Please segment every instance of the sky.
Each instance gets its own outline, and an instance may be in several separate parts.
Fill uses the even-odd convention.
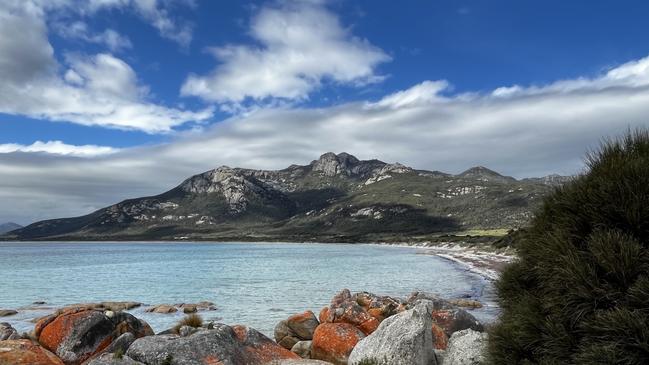
[[[479,164],[516,178],[583,172],[585,155],[605,139],[649,124],[649,4],[644,1],[539,1],[497,0],[395,1],[307,0],[302,1],[100,0],[1,0],[0,9],[0,220],[27,224],[37,220],[86,214],[124,199],[161,193],[192,175],[220,166],[277,169],[294,164],[306,164],[326,152],[348,152],[362,159],[376,158],[417,168],[457,173]]]

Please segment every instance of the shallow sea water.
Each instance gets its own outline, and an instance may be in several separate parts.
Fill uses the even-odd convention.
[[[18,315],[0,318],[0,322],[9,322],[21,332],[33,329],[32,320],[66,304],[101,301],[138,301],[146,304],[214,302],[218,309],[199,313],[206,320],[213,320],[229,324],[246,324],[270,336],[276,323],[289,315],[311,309],[317,314],[341,288],[404,297],[414,291],[426,291],[446,297],[470,297],[482,300],[488,304],[484,309],[474,311],[474,315],[485,321],[492,320],[497,313],[493,300],[493,287],[489,282],[449,261],[425,254],[415,248],[357,244],[218,243],[164,242],[149,243],[127,242],[75,243],[71,242],[0,242],[0,309],[18,309]],[[156,332],[167,329],[183,317],[183,313],[167,314],[144,313],[144,307],[129,311],[150,323]],[[33,306],[34,301],[46,301],[46,306]]]

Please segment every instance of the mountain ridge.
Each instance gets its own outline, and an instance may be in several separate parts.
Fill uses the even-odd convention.
[[[307,165],[293,165],[280,170],[256,170],[223,166],[189,177],[174,188],[159,195],[126,200],[80,217],[55,219],[38,222],[12,232],[9,239],[193,239],[200,240],[253,239],[314,241],[334,241],[383,240],[392,237],[409,238],[464,230],[513,228],[526,223],[540,198],[562,183],[563,179],[547,178],[517,180],[481,166],[476,166],[456,175],[435,171],[420,170],[397,163],[388,163],[378,160],[360,160],[351,154],[327,152]]]

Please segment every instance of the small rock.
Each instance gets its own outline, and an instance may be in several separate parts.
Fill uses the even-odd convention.
[[[56,356],[51,352],[30,340],[22,339],[24,340],[11,340],[3,341],[0,346],[0,365],[64,365],[64,363]]]
[[[288,319],[282,321],[276,325],[274,332],[275,339],[283,348],[291,349],[297,342],[305,340],[311,340],[316,327],[320,324],[314,313],[311,311],[307,311],[302,313],[290,316]]]
[[[444,365],[480,365],[485,363],[485,356],[487,341],[487,334],[475,331],[470,329],[466,329],[454,333],[450,338],[449,343],[443,362]]]
[[[145,312],[156,313],[166,314],[173,313],[177,312],[177,308],[171,305],[161,304],[162,305],[157,305],[146,309]]]
[[[8,323],[0,323],[0,341],[9,340],[15,340],[20,339],[20,336],[16,330]]]
[[[31,303],[34,305],[43,305],[48,304],[44,301],[35,301]]]
[[[0,311],[0,317],[4,317],[14,315],[18,313],[16,310],[2,309]]]
[[[433,342],[431,330],[432,322],[431,313],[432,303],[419,302],[414,308],[392,316],[384,320],[376,331],[359,342],[354,348],[348,359],[350,364],[356,364],[365,361],[372,360],[391,365],[431,365],[436,364],[433,348]]]
[[[291,349],[292,352],[295,353],[302,358],[306,359],[310,359],[311,357],[311,351],[312,341],[308,340],[309,341],[300,341],[295,344]]]
[[[197,311],[197,306],[195,305],[186,305],[182,307],[183,311],[185,314],[196,313]]]
[[[337,365],[346,365],[349,356],[358,342],[365,337],[364,333],[354,326],[347,323],[323,323],[317,327],[312,341],[311,354],[311,358],[330,362]]]

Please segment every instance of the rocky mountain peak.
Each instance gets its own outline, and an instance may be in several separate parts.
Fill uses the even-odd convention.
[[[486,181],[495,180],[500,180],[515,181],[515,179],[511,177],[501,175],[497,172],[483,166],[477,166],[470,168],[456,176],[469,179],[474,179]]]
[[[359,160],[354,156],[344,152],[337,155],[331,151],[320,156],[320,158],[311,163],[312,171],[321,172],[326,176],[334,176],[342,174],[350,175],[353,167],[359,163]]]

